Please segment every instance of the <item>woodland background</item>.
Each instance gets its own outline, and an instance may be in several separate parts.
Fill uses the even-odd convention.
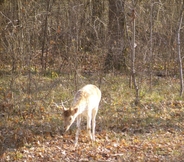
[[[183,22],[184,1],[180,0],[136,0],[61,0],[0,0],[0,118],[0,156],[3,161],[32,161],[36,160],[43,161],[118,161],[181,161],[184,157],[184,148],[183,138],[184,134],[183,81],[183,47],[184,43]],[[53,102],[62,102],[69,107],[75,92],[87,83],[95,84],[101,88],[103,96],[97,119],[97,142],[92,145],[84,133],[82,133],[79,147],[75,149],[71,147],[74,137],[75,127],[68,134],[62,135],[62,111],[53,106]]]

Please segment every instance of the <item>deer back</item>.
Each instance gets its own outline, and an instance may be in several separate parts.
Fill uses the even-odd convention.
[[[85,86],[77,92],[74,98],[73,105],[71,109],[73,109],[78,108],[78,112],[79,114],[93,109],[94,108],[98,107],[101,97],[101,92],[98,87],[97,87],[94,85],[89,84]]]

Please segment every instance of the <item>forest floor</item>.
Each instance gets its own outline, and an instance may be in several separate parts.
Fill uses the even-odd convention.
[[[184,158],[184,104],[183,100],[179,95],[179,80],[169,78],[155,78],[153,81],[154,88],[150,90],[147,82],[143,81],[139,84],[141,100],[139,105],[134,105],[134,90],[129,88],[128,79],[122,76],[104,76],[101,83],[102,99],[96,121],[96,141],[92,143],[89,139],[86,129],[86,119],[83,119],[82,128],[79,139],[78,147],[74,147],[75,133],[76,129],[74,124],[69,131],[63,134],[63,125],[62,110],[52,106],[53,101],[58,103],[62,100],[68,106],[72,99],[75,91],[74,81],[72,77],[66,78],[57,78],[35,77],[31,79],[27,76],[5,77],[0,80],[1,101],[0,114],[0,158],[2,162],[15,161],[19,162],[46,161],[51,161],[55,162],[64,161],[106,161],[131,162],[135,161],[140,162],[149,161],[158,162],[156,161],[182,162]],[[98,85],[94,77],[90,80],[80,77],[79,83],[82,79],[81,86],[89,82]]]

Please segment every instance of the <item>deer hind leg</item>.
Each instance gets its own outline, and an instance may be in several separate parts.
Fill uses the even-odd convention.
[[[80,114],[77,118],[77,128],[75,138],[75,146],[77,146],[78,142],[78,140],[80,129],[81,118]]]
[[[94,110],[93,108],[92,115],[92,140],[95,141],[95,133],[96,121],[96,117],[98,109],[99,108],[95,108]]]

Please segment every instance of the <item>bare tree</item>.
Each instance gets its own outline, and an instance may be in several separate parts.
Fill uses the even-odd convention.
[[[135,90],[135,104],[136,106],[139,102],[139,88],[136,80],[136,76],[135,63],[135,43],[136,45],[135,40],[136,32],[135,34],[136,30],[135,25],[136,25],[135,20],[136,15],[135,14],[135,9],[132,9],[131,18],[132,16],[133,26],[133,33],[132,48],[131,63],[131,71],[132,79]]]
[[[181,8],[179,20],[178,27],[177,36],[178,50],[178,57],[179,65],[180,79],[180,94],[182,97],[184,89],[183,72],[183,67],[182,62],[181,51],[180,47],[181,49],[181,41],[180,34],[182,22],[184,9],[184,0],[183,1],[182,8]]]
[[[47,42],[48,36],[47,37],[48,27],[48,19],[49,13],[51,9],[51,5],[50,2],[51,4],[50,0],[47,0],[46,7],[46,12],[45,21],[42,23],[44,23],[43,27],[42,31],[43,29],[43,34],[42,47],[42,51],[41,60],[42,70],[46,70],[47,66],[47,59],[48,49],[47,44],[48,40]],[[46,52],[45,50],[46,47]],[[45,57],[44,55],[45,52]]]
[[[149,68],[150,82],[150,89],[152,89],[152,64],[153,50],[153,36],[152,38],[153,34],[153,5],[154,5],[152,1],[152,0],[151,1],[151,5],[150,10],[151,8],[150,13],[150,49],[149,64]]]
[[[109,11],[108,36],[109,36],[108,38],[107,51],[108,49],[107,55],[105,61],[105,71],[106,71],[115,69],[120,70],[122,66],[123,68],[125,63],[124,55],[123,57],[124,53],[123,52],[125,47],[125,43],[124,25],[125,23],[124,2],[125,4],[124,0],[114,0],[116,1],[109,0]]]

